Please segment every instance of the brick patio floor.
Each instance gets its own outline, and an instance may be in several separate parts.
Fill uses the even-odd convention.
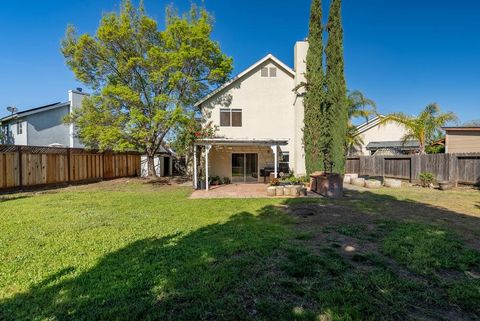
[[[192,193],[190,197],[191,199],[212,198],[271,198],[267,196],[267,190],[268,184],[231,184],[225,185],[211,186],[209,191],[203,190],[197,190]],[[306,197],[322,197],[315,193],[309,191]],[[277,198],[291,198],[291,196],[280,196]]]

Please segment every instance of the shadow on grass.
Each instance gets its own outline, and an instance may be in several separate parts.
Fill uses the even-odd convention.
[[[334,320],[370,319],[397,320],[426,313],[430,306],[438,306],[438,311],[431,312],[436,316],[449,315],[442,301],[432,303],[424,282],[398,281],[398,276],[383,265],[362,272],[325,244],[320,244],[324,251],[322,255],[312,254],[293,238],[291,219],[272,206],[265,206],[257,216],[247,212],[238,213],[225,223],[207,226],[185,235],[176,234],[161,238],[150,238],[137,241],[105,256],[89,270],[77,275],[71,266],[54,273],[28,291],[0,301],[0,320],[7,320]],[[460,215],[417,203],[415,204],[377,195],[378,199],[369,201],[372,207],[388,204],[387,206],[412,206],[420,211],[433,211],[432,215],[444,216],[457,221]],[[328,210],[308,217],[334,214],[338,204],[323,200],[290,200],[284,202],[287,207],[310,205]],[[354,198],[375,196],[362,194]],[[349,210],[356,215],[362,215],[359,211]]]

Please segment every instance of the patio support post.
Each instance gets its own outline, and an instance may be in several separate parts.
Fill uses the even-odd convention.
[[[278,163],[278,146],[276,145],[272,145],[271,148],[273,152],[274,156],[274,176],[275,178],[279,177],[277,175],[278,169],[277,171]]]
[[[197,145],[194,145],[193,148],[193,179],[194,189],[197,189],[198,187],[197,169]]]
[[[208,180],[209,176],[209,168],[208,170],[209,164],[209,152],[211,148],[211,145],[205,145],[205,166],[206,184],[206,191],[210,190],[209,189],[209,182]]]

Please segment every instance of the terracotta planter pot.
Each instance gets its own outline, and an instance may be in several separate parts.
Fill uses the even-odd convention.
[[[450,187],[450,183],[448,182],[439,182],[439,189],[442,190],[448,190]]]

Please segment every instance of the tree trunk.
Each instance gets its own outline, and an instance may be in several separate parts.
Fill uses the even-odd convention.
[[[155,159],[154,155],[147,155],[147,167],[148,169],[147,178],[157,178],[157,176],[155,168]]]

